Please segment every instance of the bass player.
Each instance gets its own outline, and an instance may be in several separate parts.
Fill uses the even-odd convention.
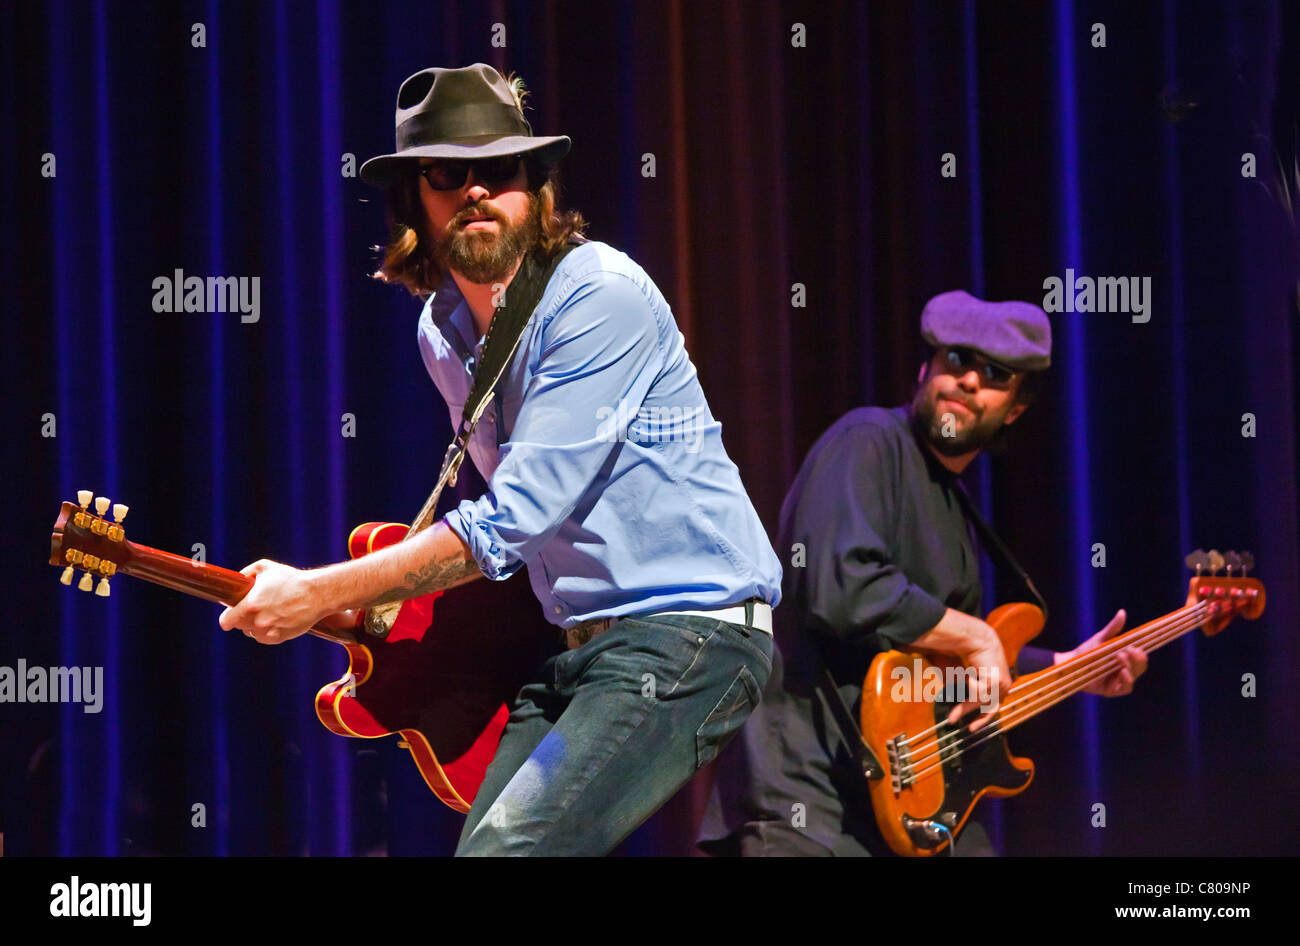
[[[885,649],[910,647],[959,656],[997,691],[953,709],[950,722],[975,710],[980,702],[989,710],[1009,687],[1011,676],[999,637],[982,619],[978,561],[972,544],[958,477],[990,442],[1025,412],[1050,362],[1051,326],[1041,308],[1025,302],[986,302],[959,290],[931,298],[922,312],[921,329],[933,355],[921,368],[911,405],[892,409],[860,408],[845,415],[820,438],[806,459],[783,506],[777,548],[801,550],[803,557],[784,572],[784,607],[778,616],[778,651],[762,703],[736,741],[722,754],[700,837],[700,847],[715,854],[858,856],[889,853],[871,812],[866,783],[846,746],[857,733],[844,734],[819,683],[828,668],[845,707],[856,707],[871,657]],[[1127,694],[1146,667],[1146,654],[1128,646],[1117,653],[1120,665],[1087,689],[1107,697]],[[1027,646],[1020,651],[1018,671],[1028,674],[1096,646],[1121,631],[1126,617],[1123,611],[1073,652],[1059,654]],[[962,855],[994,853],[984,829],[972,820],[954,846]],[[992,714],[979,714],[971,729],[986,725]]]

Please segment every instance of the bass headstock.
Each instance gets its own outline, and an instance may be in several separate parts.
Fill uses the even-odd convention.
[[[65,566],[60,581],[71,586],[76,569],[84,572],[76,587],[87,592],[93,589],[98,596],[109,595],[109,579],[131,556],[121,523],[130,508],[123,503],[114,504],[106,497],[94,497],[90,490],[79,490],[77,503],[64,501],[52,532],[50,565]],[[111,507],[112,522],[105,518]],[[94,498],[94,513],[89,509]],[[98,586],[94,582],[95,577],[99,578]]]
[[[1197,573],[1190,581],[1187,605],[1208,604],[1201,630],[1208,636],[1219,633],[1238,615],[1251,621],[1263,614],[1266,598],[1264,586],[1258,579],[1248,577],[1248,571],[1255,566],[1251,552],[1227,552],[1221,554],[1216,548],[1206,552],[1198,548],[1185,558],[1186,565]],[[1222,569],[1226,572],[1221,576],[1217,573]]]

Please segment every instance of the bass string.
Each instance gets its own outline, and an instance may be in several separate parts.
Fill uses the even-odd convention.
[[[1086,658],[1073,668],[1067,663],[1051,668],[1046,674],[1033,680],[1012,686],[1004,706],[1012,708],[1017,699],[1027,699],[1039,691],[1056,685],[1060,674],[1085,669],[1128,646],[1133,645],[1141,636],[1168,626],[1172,622],[1181,621],[1187,615],[1205,606],[1204,601],[1195,605],[1186,606],[1106,643],[1080,656]],[[949,724],[943,721],[913,735],[907,736],[908,740],[920,740],[935,734],[941,728]],[[1026,695],[1018,698],[1017,691]]]
[[[956,752],[949,752],[949,758],[955,758],[1011,729],[1040,712],[1063,700],[1083,686],[1113,670],[1112,666],[1095,667],[1089,672],[1079,676],[1073,689],[1059,688],[1041,693],[1014,717],[1010,715],[993,730],[967,735],[964,742],[951,744],[958,747]],[[1200,622],[1193,619],[1183,626],[1162,629],[1158,634],[1145,638],[1142,643],[1146,650],[1151,651],[1197,627]],[[942,770],[941,760],[915,774],[914,782]],[[939,753],[931,751],[914,764],[927,761]]]
[[[916,765],[924,764],[945,750],[949,759],[953,759],[1005,732],[1070,696],[1094,680],[1104,676],[1114,670],[1116,665],[1088,664],[1078,668],[1061,681],[1048,687],[1039,687],[1029,696],[1020,698],[1015,709],[1007,713],[991,732],[966,733],[962,740],[940,748],[938,739],[921,744],[927,751],[911,764]],[[1202,605],[1184,611],[1176,621],[1152,623],[1139,638],[1130,638],[1124,646],[1135,644],[1150,652],[1200,626]],[[940,770],[943,764],[941,760],[914,774],[914,783]]]
[[[1053,669],[1066,672],[1058,679],[1041,678],[1029,682],[1019,696],[1014,685],[1006,705],[1008,718],[1022,721],[1080,690],[1090,682],[1113,671],[1120,665],[1107,659],[1126,647],[1136,645],[1146,650],[1153,651],[1201,625],[1209,605],[1205,601],[1181,609],[1141,630],[1131,638],[1114,641],[1096,649],[1097,657],[1081,661],[1076,668],[1067,663]],[[1049,701],[1043,705],[1043,695],[1049,696]]]
[[[966,734],[963,741],[948,745],[948,759],[953,759],[1011,729],[1040,712],[1063,700],[1091,681],[1101,677],[1113,670],[1114,666],[1102,666],[1093,668],[1077,680],[1077,686],[1070,689],[1059,688],[1041,693],[1024,709],[1013,717],[1009,715],[992,730]],[[1151,651],[1199,626],[1199,621],[1192,620],[1184,626],[1164,629],[1158,634],[1141,642],[1144,649]],[[912,776],[914,783],[942,769],[942,759]],[[936,742],[927,743],[927,748],[933,749],[915,761],[913,765],[923,764],[941,753]]]
[[[956,753],[948,753],[953,757],[1015,726],[1068,697],[1094,680],[1111,672],[1116,665],[1094,663],[1082,666],[1051,686],[1035,688],[1030,696],[1020,698],[1013,710],[1007,712],[993,732],[967,733],[965,743],[952,743],[948,748],[959,747]],[[1127,639],[1125,646],[1136,644],[1151,652],[1202,624],[1199,606],[1179,613],[1178,619],[1155,622],[1145,628],[1139,637]],[[931,751],[919,759],[923,762],[934,756],[936,752]],[[926,748],[937,747],[937,742],[926,742]]]

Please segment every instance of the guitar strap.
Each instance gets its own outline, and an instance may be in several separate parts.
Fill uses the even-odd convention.
[[[961,484],[957,483],[953,486],[967,519],[974,527],[982,542],[991,553],[1016,574],[1042,611],[1045,619],[1048,613],[1048,608],[1045,600],[1026,571],[979,513],[970,497]]]
[[[815,690],[819,692],[839,731],[843,743],[852,756],[858,769],[867,780],[883,778],[884,771],[875,755],[865,741],[858,725],[839,691],[829,667],[824,667],[822,676],[815,685]]]
[[[434,489],[411,524],[405,538],[409,538],[432,524],[441,493],[446,485],[455,485],[458,471],[465,457],[470,439],[498,383],[512,361],[523,334],[551,278],[562,259],[586,239],[576,235],[547,259],[535,252],[527,253],[491,318],[484,340],[480,361],[475,370],[456,435],[447,449]],[[377,636],[385,636],[391,629],[403,602],[398,601],[368,609],[366,616],[366,631]]]

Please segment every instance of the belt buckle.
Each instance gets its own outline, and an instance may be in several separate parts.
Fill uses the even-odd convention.
[[[582,622],[563,630],[566,650],[573,650],[584,645],[610,628],[617,619],[611,618],[598,618]]]

